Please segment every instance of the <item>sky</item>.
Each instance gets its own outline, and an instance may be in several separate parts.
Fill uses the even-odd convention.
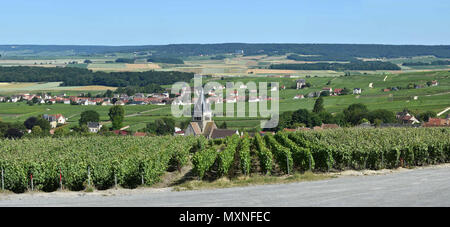
[[[149,45],[191,43],[228,43],[232,42],[255,43],[337,43],[450,45],[450,1],[446,0],[313,0],[201,0],[125,0],[78,0],[74,1],[48,0],[31,1],[27,0],[0,0],[0,44],[94,45]]]

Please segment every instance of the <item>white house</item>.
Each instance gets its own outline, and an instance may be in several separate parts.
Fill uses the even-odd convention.
[[[94,133],[98,133],[99,131],[102,127],[102,125],[100,123],[96,122],[88,122],[87,124],[89,132]]]
[[[362,93],[362,89],[360,88],[354,88],[353,90],[353,94],[361,94]]]

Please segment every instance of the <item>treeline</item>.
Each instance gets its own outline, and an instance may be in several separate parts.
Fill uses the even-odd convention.
[[[0,46],[0,51],[7,53],[13,50],[15,51],[11,53],[25,52],[29,55],[49,55],[53,52],[59,55],[88,55],[121,52],[125,53],[142,52],[148,53],[150,52],[159,56],[169,56],[174,57],[208,55],[220,55],[230,53],[234,53],[238,50],[243,50],[245,55],[258,55],[262,54],[273,55],[282,55],[292,53],[306,55],[317,55],[326,56],[378,58],[394,58],[403,57],[426,56],[432,55],[441,58],[450,58],[450,45],[390,45],[368,44],[257,44],[235,43],[225,43],[223,44],[182,44],[160,45],[134,46],[60,46],[51,45],[49,46],[29,45],[14,45],[14,49],[9,45]]]
[[[172,84],[179,81],[189,82],[193,77],[194,73],[176,72],[177,71],[169,72],[152,71],[140,72],[92,72],[91,70],[79,68],[62,68],[58,67],[54,68],[34,67],[24,67],[0,67],[0,82],[53,82],[60,81],[62,82],[61,86],[75,86],[100,85],[118,87],[137,86],[144,87],[150,84],[165,85]]]
[[[450,60],[437,60],[439,61],[434,61],[430,63],[422,62],[406,62],[401,65],[405,66],[419,66],[436,65],[450,65]]]
[[[349,63],[315,63],[293,64],[274,64],[269,67],[271,69],[276,69],[297,70],[332,70],[336,71],[351,70],[402,70],[399,66],[389,62],[373,61],[353,61]]]
[[[356,59],[357,58],[346,56],[338,56],[340,55],[332,56],[322,56],[324,55],[316,56],[301,56],[296,54],[292,54],[287,56],[287,59],[291,60],[300,61],[355,61]]]
[[[380,125],[384,123],[400,123],[397,119],[395,113],[391,111],[383,109],[379,109],[370,111],[367,106],[361,103],[353,104],[350,105],[341,112],[334,114],[332,114],[324,109],[324,100],[321,95],[316,101],[312,111],[305,109],[299,109],[295,111],[286,111],[279,116],[279,123],[277,127],[273,129],[264,129],[271,131],[280,131],[286,128],[291,128],[306,127],[310,128],[324,124],[336,124],[342,127],[356,126],[363,123],[371,123],[376,125]],[[417,118],[422,121],[427,121],[431,117],[435,117],[436,113],[430,111],[422,113],[417,113]],[[406,108],[404,111],[409,112]]]
[[[157,84],[149,84],[145,86],[133,86],[121,87],[117,88],[114,92],[120,94],[126,94],[131,96],[137,93],[160,93],[165,91],[166,90],[159,85]]]

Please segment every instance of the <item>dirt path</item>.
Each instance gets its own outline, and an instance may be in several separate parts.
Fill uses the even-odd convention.
[[[436,115],[439,116],[450,110],[450,107],[447,108],[441,112]]]

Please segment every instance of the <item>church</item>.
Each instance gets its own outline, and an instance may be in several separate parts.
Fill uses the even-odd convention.
[[[187,128],[184,135],[187,136],[191,135],[198,136],[202,135],[209,139],[213,139],[226,138],[227,136],[231,136],[235,134],[239,135],[238,130],[218,129],[215,123],[212,119],[212,112],[210,107],[210,103],[206,102],[203,89],[199,89],[200,91],[199,97],[197,101],[194,106],[192,114],[192,119]]]

